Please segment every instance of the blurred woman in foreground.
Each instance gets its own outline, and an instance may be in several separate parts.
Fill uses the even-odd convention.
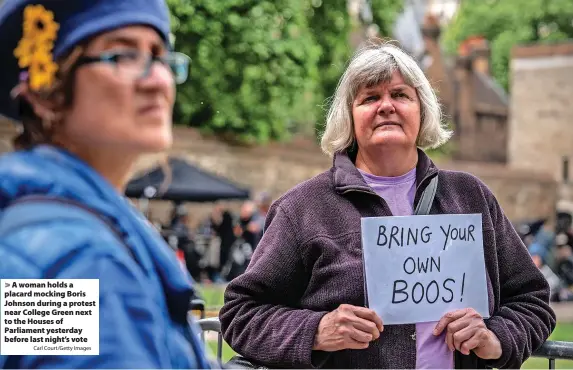
[[[175,96],[175,83],[186,81],[189,58],[171,50],[169,12],[164,0],[71,0],[51,1],[10,0],[0,6],[1,61],[0,74],[0,113],[21,122],[21,134],[14,140],[18,151],[0,157],[0,277],[4,279],[99,279],[99,355],[51,355],[50,350],[24,356],[1,356],[3,367],[21,368],[204,368],[209,366],[196,332],[188,320],[188,305],[193,292],[191,280],[161,237],[123,195],[133,165],[141,154],[166,151],[172,143],[172,108]]]

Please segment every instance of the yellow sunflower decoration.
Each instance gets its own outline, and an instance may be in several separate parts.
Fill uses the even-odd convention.
[[[14,51],[14,55],[18,58],[18,63],[21,68],[28,68],[29,81],[30,87],[34,90],[39,90],[49,86],[53,83],[55,74],[57,70],[57,65],[53,60],[52,51],[59,27],[58,23],[54,21],[54,16],[53,12],[46,9],[41,5],[28,5],[24,10],[23,35],[17,47]]]

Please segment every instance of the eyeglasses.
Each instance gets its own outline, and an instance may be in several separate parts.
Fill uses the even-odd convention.
[[[105,52],[97,56],[81,56],[76,63],[75,67],[93,63],[109,63],[114,65],[121,73],[126,75],[131,78],[138,79],[149,76],[153,63],[158,62],[168,67],[171,71],[177,84],[181,84],[187,80],[189,71],[190,59],[187,55],[179,52],[170,52],[165,55],[158,56],[133,50],[120,51]]]

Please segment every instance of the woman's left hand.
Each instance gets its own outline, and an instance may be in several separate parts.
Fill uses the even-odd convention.
[[[450,350],[456,349],[466,356],[472,351],[479,357],[483,359],[499,359],[502,354],[501,343],[495,334],[490,330],[486,326],[481,315],[471,308],[467,308],[449,312],[443,316],[434,329],[434,335],[439,335],[446,329],[446,342]]]

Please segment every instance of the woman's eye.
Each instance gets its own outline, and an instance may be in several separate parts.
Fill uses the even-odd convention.
[[[378,96],[372,95],[374,96],[369,96],[365,98],[363,102],[366,103],[376,101],[378,98]]]
[[[392,95],[396,98],[409,98],[409,97],[406,93],[402,92],[397,92]]]
[[[111,60],[116,63],[129,62],[136,61],[138,58],[138,53],[136,52],[127,51],[125,52],[118,52],[111,55]]]

